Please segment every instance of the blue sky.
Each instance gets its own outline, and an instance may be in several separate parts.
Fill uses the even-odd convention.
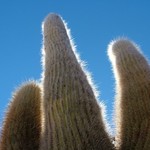
[[[114,89],[115,85],[114,78],[111,69],[111,65],[107,56],[107,46],[112,39],[122,36],[128,37],[139,44],[146,56],[150,58],[150,1],[146,0],[125,0],[127,1],[119,0],[94,0],[96,1],[90,0],[85,1],[77,0],[73,1],[63,0],[59,1],[55,0],[25,0],[12,0],[14,1],[6,0],[1,0],[0,3],[0,67],[1,71],[0,76],[0,121],[1,123],[7,105],[11,97],[13,91],[23,82],[32,79],[38,80],[41,75],[41,51],[42,43],[41,24],[45,16],[49,13],[54,12],[60,14],[67,22],[78,50],[82,59],[86,61],[88,65],[87,67],[90,72],[92,72],[93,78],[100,92],[100,98],[107,106],[107,112],[109,121],[111,120],[115,91]]]

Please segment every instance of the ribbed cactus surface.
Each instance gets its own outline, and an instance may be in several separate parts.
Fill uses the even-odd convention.
[[[44,133],[42,141],[42,149],[71,149],[69,150],[78,149],[111,149],[112,146],[105,129],[101,114],[101,109],[98,104],[93,93],[92,89],[87,80],[87,77],[80,66],[74,53],[69,38],[67,34],[66,29],[60,17],[54,14],[49,16],[45,19],[43,27],[44,39],[44,45],[43,49],[45,53],[44,62],[43,91],[44,95],[43,100],[44,116],[45,120],[44,127]],[[104,140],[99,140],[102,138]]]
[[[117,91],[116,100],[116,125],[117,133],[116,137],[117,143],[121,150],[150,150],[150,91],[150,67],[148,61],[145,59],[137,45],[125,39],[123,40],[119,40],[110,44],[109,50],[109,54],[112,64],[114,72],[116,79],[116,93]]]
[[[0,150],[34,150],[39,149],[40,138],[41,128],[41,91],[39,87],[39,86],[34,83],[28,83],[19,88],[13,96],[12,100],[9,105],[8,110],[5,117],[2,132],[0,146]]]
[[[16,91],[8,107],[5,119],[4,120],[2,132],[0,140],[0,150],[116,150],[150,150],[150,122],[149,118],[150,114],[150,94],[149,90],[150,86],[150,67],[148,62],[135,44],[126,39],[120,39],[111,43],[108,48],[108,54],[112,64],[116,82],[116,95],[115,106],[116,112],[114,117],[116,121],[116,131],[115,140],[114,142],[106,129],[106,122],[104,121],[103,108],[97,101],[93,88],[89,82],[88,78],[82,67],[78,58],[75,53],[75,48],[68,33],[68,30],[64,22],[61,17],[55,14],[50,14],[45,19],[43,23],[43,48],[42,52],[43,72],[40,86],[33,82],[24,85]]]

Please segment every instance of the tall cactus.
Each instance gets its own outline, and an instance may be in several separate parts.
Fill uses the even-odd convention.
[[[119,149],[124,150],[150,150],[150,67],[148,61],[145,59],[137,45],[125,39],[123,40],[119,40],[110,44],[109,51],[109,55],[112,62],[114,72],[116,80],[116,89],[117,93],[116,98],[116,125],[117,133],[116,138]]]
[[[0,150],[116,150],[150,150],[150,123],[149,119],[150,113],[150,95],[149,91],[150,81],[150,68],[148,63],[135,44],[125,39],[121,39],[113,42],[109,45],[108,52],[113,68],[116,80],[116,112],[115,116],[116,120],[116,126],[115,147],[106,129],[106,123],[103,118],[102,107],[97,101],[92,87],[89,83],[88,78],[74,52],[74,48],[66,26],[61,18],[55,14],[50,14],[45,18],[43,25],[43,74],[40,88],[36,83],[28,83],[27,85],[23,85],[14,95],[5,117],[0,142]]]
[[[54,14],[51,14],[45,19],[43,27],[44,39],[44,46],[43,48],[45,53],[44,64],[43,89],[44,96],[43,99],[45,123],[44,124],[44,133],[42,141],[42,149],[67,149],[71,150],[76,149],[112,149],[112,145],[106,132],[105,129],[101,113],[101,108],[99,107],[92,89],[87,80],[87,77],[84,73],[76,58],[67,34],[66,29],[60,17]]]

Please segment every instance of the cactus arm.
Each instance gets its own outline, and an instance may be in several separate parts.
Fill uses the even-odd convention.
[[[41,127],[41,114],[40,109],[41,111],[40,104],[41,103],[40,88],[34,83],[28,83],[19,88],[13,96],[13,98],[10,104],[9,105],[5,118],[2,132],[0,146],[0,150],[38,150],[39,148],[40,139]]]
[[[118,149],[123,150],[146,150],[150,149],[150,143],[149,145],[150,139],[150,67],[147,61],[140,51],[138,47],[133,43],[125,39],[121,39],[111,43],[109,47],[109,55],[112,62],[114,72],[116,79],[116,88],[117,92],[116,101],[116,115],[117,121],[116,119],[117,131],[117,138],[116,138],[118,145]]]
[[[68,149],[71,150],[77,149],[78,150],[84,149],[91,150],[89,149],[98,150],[109,150],[113,148],[108,135],[105,130],[105,125],[104,125],[101,113],[101,108],[98,104],[92,89],[88,82],[86,74],[83,71],[75,55],[69,38],[67,32],[67,30],[62,20],[59,16],[54,14],[50,14],[45,20],[43,26],[44,41],[43,42],[44,45],[43,50],[44,55],[43,58],[43,66],[44,70],[43,77],[43,89],[44,97],[43,101],[44,117],[44,125],[41,149],[49,150],[47,149],[55,150],[59,149],[64,150]]]

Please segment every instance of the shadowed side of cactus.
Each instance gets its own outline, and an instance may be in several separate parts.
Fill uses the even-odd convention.
[[[41,99],[41,91],[39,87],[34,83],[29,83],[24,85],[15,92],[13,96],[12,100],[9,105],[4,121],[3,126],[0,145],[0,150],[38,150],[39,148],[40,139],[41,127]]]
[[[43,94],[44,92],[43,105],[45,122],[44,125],[42,141],[41,150],[55,150],[59,149],[64,150],[84,150],[82,149],[91,150],[109,150],[113,149],[113,147],[108,134],[107,135],[101,112],[102,108],[98,104],[95,97],[93,90],[90,85],[88,81],[87,76],[83,71],[77,59],[73,50],[74,48],[71,44],[70,38],[67,33],[67,29],[62,20],[59,16],[54,14],[50,14],[45,20],[43,25],[44,43],[43,51],[44,55],[43,59],[44,65],[43,84]]]
[[[123,150],[150,150],[150,66],[145,58],[142,54],[137,46],[133,43],[128,40],[124,39],[120,39],[111,43],[109,47],[109,55],[113,65],[113,68],[116,79],[116,85],[117,83],[116,89],[117,93],[116,100],[116,124],[117,130],[116,141],[118,149]]]

